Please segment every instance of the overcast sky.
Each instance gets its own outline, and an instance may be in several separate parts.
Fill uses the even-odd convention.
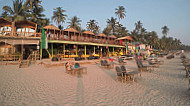
[[[53,8],[55,8],[61,6],[65,10],[68,17],[66,21],[67,22],[69,17],[70,18],[74,16],[75,16],[79,17],[82,21],[81,26],[86,29],[86,23],[91,19],[95,19],[102,30],[106,27],[106,20],[111,17],[113,17],[117,18],[115,14],[115,8],[118,8],[118,6],[123,6],[125,7],[127,12],[126,16],[120,23],[127,27],[128,31],[132,31],[135,27],[134,23],[140,20],[143,24],[143,27],[147,29],[147,31],[156,31],[161,38],[162,34],[161,31],[162,33],[161,27],[165,26],[166,24],[170,30],[169,29],[169,34],[166,36],[169,36],[180,39],[182,43],[190,45],[190,0],[42,0],[42,4],[45,10],[44,13],[49,19],[53,14]],[[0,13],[2,13],[2,8],[4,5],[8,5],[12,6],[12,0],[0,0]],[[64,28],[66,28],[68,23],[64,23]]]

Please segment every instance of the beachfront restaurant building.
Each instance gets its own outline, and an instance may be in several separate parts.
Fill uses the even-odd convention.
[[[114,35],[108,36],[102,33],[97,35],[96,36],[93,32],[89,31],[80,32],[73,28],[68,28],[64,30],[61,30],[56,27],[53,25],[49,25],[44,27],[47,39],[48,39],[48,48],[49,54],[53,57],[57,55],[59,55],[67,58],[68,57],[78,57],[79,55],[83,57],[96,56],[103,56],[120,55],[125,54],[124,50],[125,52],[127,50],[125,44],[120,44],[116,37]]]
[[[84,57],[88,57],[92,55],[95,56],[102,56],[121,55],[126,54],[127,48],[125,43],[121,43],[120,38],[119,40],[113,35],[108,36],[102,33],[97,35],[96,35],[90,31],[80,32],[73,28],[68,28],[64,30],[61,30],[53,25],[48,25],[44,27],[46,37],[48,42],[47,43],[48,47],[46,51],[48,52],[43,52],[43,56],[51,57],[59,55],[65,58],[77,57],[79,56]],[[18,57],[22,59],[27,59],[32,52],[37,50],[39,55],[41,38],[42,33],[42,29],[41,29],[38,34],[37,29],[37,24],[27,20],[20,21],[14,22],[11,21],[6,19],[0,18],[0,54],[1,60],[8,60],[6,59],[12,60],[13,56],[15,59],[14,55],[19,55]],[[132,40],[128,38],[128,42],[132,42]],[[127,41],[125,40],[127,39],[122,39],[123,42]]]
[[[27,20],[20,21],[14,22],[11,21],[3,18],[0,18],[0,60],[11,60],[26,59],[31,53],[33,51],[37,50],[38,45],[39,47],[40,39],[40,34],[36,33],[37,25],[36,23],[31,22]]]

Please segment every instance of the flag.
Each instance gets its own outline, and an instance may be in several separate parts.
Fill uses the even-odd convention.
[[[41,42],[41,49],[47,49],[48,47],[46,46],[48,46],[46,37],[45,32],[45,31],[42,27],[42,31]]]

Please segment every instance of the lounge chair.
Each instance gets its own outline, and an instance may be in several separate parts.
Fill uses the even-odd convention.
[[[117,82],[119,78],[123,83],[123,81],[124,77],[122,72],[120,68],[121,67],[116,66],[115,68],[117,75],[116,80]]]
[[[108,67],[111,67],[113,65],[107,62],[109,61],[106,60],[104,60],[104,65]]]
[[[126,61],[125,63],[123,59],[118,57],[118,62],[122,65],[126,63]]]
[[[154,70],[154,66],[152,65],[143,65],[142,60],[141,62],[138,58],[136,61],[136,62],[140,72],[145,71],[150,71]]]
[[[106,67],[107,67],[107,68],[112,66],[113,65],[107,62],[109,61],[105,60],[101,60],[100,62],[101,66]]]
[[[135,75],[138,75],[139,71],[133,71],[127,72],[126,68],[124,68],[126,67],[122,65],[121,68],[121,70],[125,79],[125,81],[127,81],[127,77],[131,78],[133,81],[134,83]]]
[[[153,66],[155,67],[159,67],[160,62],[159,62],[155,59],[151,59],[147,61],[149,62],[148,63]]]
[[[105,66],[105,64],[103,60],[100,61],[101,66]]]
[[[73,73],[79,73],[77,74],[86,73],[87,75],[87,68],[85,67],[80,66],[80,64],[79,63],[75,63],[74,67],[70,68],[73,70]]]

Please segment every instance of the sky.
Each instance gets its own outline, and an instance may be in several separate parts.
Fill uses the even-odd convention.
[[[156,31],[159,37],[163,36],[162,35],[162,32],[161,27],[165,26],[165,25],[169,28],[169,32],[167,36],[179,39],[181,40],[183,44],[185,44],[190,45],[190,0],[42,0],[42,4],[45,10],[44,13],[48,19],[49,18],[53,15],[53,9],[57,7],[63,7],[63,9],[67,11],[64,13],[68,16],[66,22],[63,24],[64,28],[67,28],[67,23],[71,17],[75,16],[79,17],[82,21],[81,24],[82,28],[86,29],[86,24],[89,20],[94,19],[97,21],[101,29],[101,31],[106,27],[106,23],[107,19],[113,17],[118,18],[115,14],[115,8],[118,8],[118,6],[124,6],[126,10],[126,17],[119,22],[128,28],[127,29],[127,30],[132,31],[135,27],[135,23],[140,20],[143,25],[143,27],[149,31]],[[6,5],[12,6],[12,0],[0,0],[0,13],[2,13],[2,8],[5,4]],[[52,24],[56,25],[53,21]]]

